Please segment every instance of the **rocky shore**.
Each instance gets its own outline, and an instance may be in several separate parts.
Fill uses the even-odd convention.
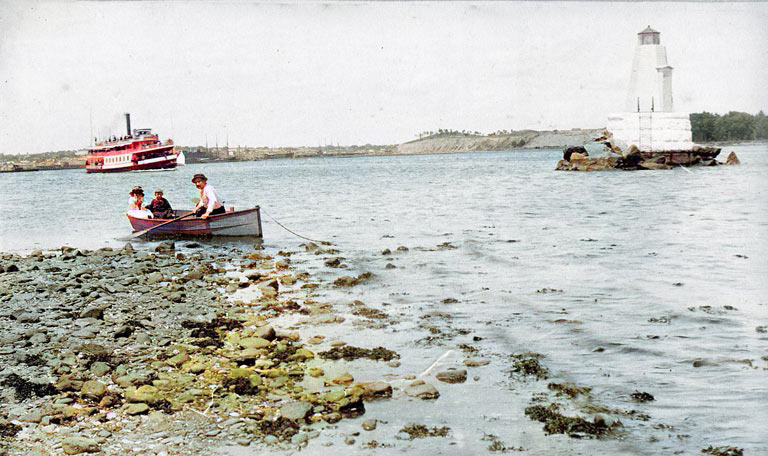
[[[648,416],[640,411],[605,407],[590,387],[563,382],[546,367],[542,353],[484,353],[473,344],[484,340],[465,329],[452,327],[450,313],[426,311],[414,322],[408,346],[453,346],[423,372],[400,368],[403,355],[367,333],[399,322],[396,315],[356,299],[325,303],[322,290],[362,288],[376,278],[371,272],[351,273],[342,252],[330,246],[307,243],[301,251],[268,253],[261,246],[209,248],[198,243],[165,241],[147,250],[136,250],[128,243],[121,249],[35,251],[28,255],[3,254],[0,263],[0,377],[2,400],[0,411],[0,455],[125,454],[179,455],[198,454],[238,454],[236,448],[268,448],[271,453],[303,448],[318,439],[324,447],[388,448],[422,439],[450,439],[449,445],[456,444],[453,428],[429,422],[421,407],[438,414],[456,413],[452,404],[439,401],[443,394],[454,395],[480,388],[464,384],[501,375],[503,386],[528,396],[517,410],[505,409],[505,414],[525,416],[536,434],[616,440],[627,432],[623,423],[647,421]],[[525,447],[504,441],[490,431],[474,437],[490,452],[524,451]],[[345,334],[367,343],[353,345],[329,328],[350,319],[360,335]],[[315,276],[300,268],[308,256],[320,260],[324,266]],[[394,255],[408,255],[408,246],[379,252],[390,269]],[[655,400],[650,393],[635,391],[632,399],[639,403]],[[481,425],[487,411],[481,407],[468,413]],[[456,351],[459,361],[450,367],[440,361]],[[446,252],[456,247],[447,242],[426,251]],[[380,402],[392,401],[397,422]],[[418,421],[398,422],[406,416],[419,417]],[[367,408],[375,407],[377,414],[366,416]],[[458,302],[446,297],[443,306]],[[332,280],[320,272],[334,272]]]

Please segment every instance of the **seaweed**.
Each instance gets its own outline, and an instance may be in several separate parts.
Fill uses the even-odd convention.
[[[561,433],[573,438],[592,437],[600,437],[609,431],[609,427],[601,420],[593,420],[592,422],[580,417],[571,417],[563,415],[559,412],[559,404],[552,403],[547,406],[538,405],[530,406],[525,409],[525,413],[530,419],[544,423],[543,429],[547,435],[552,434]]]
[[[372,349],[368,349],[351,346],[345,346],[341,347],[335,347],[327,351],[317,353],[321,358],[335,360],[343,359],[349,361],[361,358],[365,358],[375,360],[391,361],[393,359],[400,358],[400,356],[395,352],[379,346]]]
[[[432,427],[431,429],[422,424],[408,424],[398,431],[409,434],[408,440],[413,440],[417,438],[434,437],[446,437],[451,429],[448,427]]]
[[[228,389],[233,392],[239,395],[254,395],[259,393],[258,386],[253,386],[249,378],[245,377],[240,377],[236,378],[228,378],[224,379],[223,383],[223,387]]]
[[[591,387],[578,387],[572,384],[565,383],[561,384],[555,383],[550,383],[546,386],[552,391],[556,391],[557,395],[566,395],[571,398],[575,398],[579,395],[587,395],[591,391]]]
[[[364,414],[365,414],[365,408],[364,404],[362,400],[351,402],[340,407],[339,406],[338,412],[341,413],[344,418],[355,418]]]
[[[9,438],[13,437],[22,430],[21,426],[11,423],[0,423],[0,438]]]
[[[549,373],[547,369],[539,363],[539,359],[542,355],[535,353],[524,353],[512,355],[515,360],[512,367],[511,372],[527,376],[534,376],[538,379],[547,379]]]
[[[2,385],[14,388],[17,400],[22,401],[28,399],[34,394],[35,396],[42,397],[57,394],[58,390],[51,384],[39,383],[34,383],[26,380],[14,373],[12,373],[3,380]]]
[[[291,437],[299,432],[299,424],[291,420],[284,417],[279,417],[273,420],[268,418],[257,423],[258,429],[262,435],[272,435],[276,437],[285,439]]]
[[[632,399],[633,400],[637,402],[648,402],[653,401],[656,399],[652,395],[646,392],[635,391],[630,395]]]
[[[26,355],[24,359],[21,362],[29,366],[44,366],[47,364],[43,357],[38,354],[32,355]]]
[[[722,446],[714,447],[710,445],[706,449],[702,449],[701,452],[706,454],[710,454],[716,456],[743,456],[743,449],[735,447],[726,446]]]

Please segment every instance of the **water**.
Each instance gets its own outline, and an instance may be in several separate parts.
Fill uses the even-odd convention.
[[[493,364],[469,372],[481,376],[462,385],[437,384],[443,396],[433,403],[407,402],[419,406],[402,408],[404,399],[372,403],[367,414],[397,424],[407,420],[452,427],[451,447],[441,439],[423,439],[401,444],[407,449],[452,454],[484,453],[489,443],[481,437],[490,432],[510,446],[524,446],[530,454],[694,454],[711,444],[744,447],[747,454],[768,453],[768,347],[768,335],[755,329],[768,323],[768,213],[764,199],[768,188],[768,144],[726,147],[722,155],[734,149],[743,165],[646,172],[567,173],[553,171],[560,151],[522,151],[426,156],[331,158],[189,165],[174,171],[90,176],[80,170],[0,174],[0,250],[22,252],[68,245],[86,248],[122,245],[130,230],[124,212],[130,187],[142,184],[148,196],[159,185],[175,208],[188,208],[196,192],[189,178],[203,171],[231,206],[262,205],[266,248],[297,251],[302,241],[273,223],[271,216],[302,236],[335,242],[351,270],[329,271],[313,256],[297,254],[294,261],[324,279],[366,270],[377,274],[373,285],[323,294],[328,301],[360,299],[397,317],[399,322],[378,330],[354,331],[349,323],[307,332],[339,335],[353,345],[370,346],[372,338],[404,355],[399,373],[420,373],[449,349],[459,354],[445,359],[460,362],[459,342],[473,344]],[[540,352],[555,381],[590,386],[595,402],[612,409],[638,410],[651,416],[648,421],[622,419],[626,432],[621,439],[598,441],[543,435],[540,423],[531,421],[521,412],[535,392],[546,391],[546,382],[513,383],[505,372],[510,366],[509,353]],[[423,324],[432,310],[452,316],[433,324],[445,331],[467,329],[470,333],[432,344],[417,340],[429,335]],[[392,440],[393,431],[382,426],[358,439]],[[628,395],[636,390],[652,393],[657,400],[644,404],[633,403]],[[370,362],[360,375],[381,378],[382,367]],[[407,245],[409,252],[383,256],[380,251]],[[341,421],[339,433],[360,427]],[[448,241],[457,249],[436,249]],[[153,243],[138,243],[139,248],[151,248]],[[332,451],[316,445],[315,453]]]

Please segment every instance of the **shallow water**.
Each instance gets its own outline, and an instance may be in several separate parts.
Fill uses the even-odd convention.
[[[744,447],[747,455],[768,452],[768,360],[768,335],[755,329],[768,324],[768,214],[764,199],[768,185],[768,144],[726,147],[722,155],[734,149],[743,163],[739,166],[640,172],[569,173],[552,171],[560,151],[521,151],[427,156],[328,158],[192,165],[173,171],[90,176],[80,170],[0,174],[0,250],[24,252],[39,248],[121,246],[130,228],[123,214],[131,186],[142,185],[148,193],[160,186],[174,207],[187,208],[196,191],[188,179],[202,171],[234,207],[262,205],[266,249],[297,251],[302,240],[279,227],[271,217],[299,234],[334,242],[351,269],[331,272],[313,255],[297,254],[294,262],[325,279],[365,271],[375,273],[374,283],[350,289],[325,291],[325,300],[341,303],[357,298],[392,315],[396,322],[377,330],[355,331],[351,321],[310,331],[366,348],[380,343],[401,353],[403,366],[394,370],[366,360],[353,363],[356,380],[379,379],[385,373],[418,375],[449,350],[445,365],[458,364],[464,357],[457,344],[472,344],[492,364],[470,370],[470,380],[460,386],[435,383],[443,396],[433,403],[404,398],[370,404],[363,419],[345,420],[312,443],[313,453],[338,452],[340,443],[328,448],[319,445],[359,428],[359,421],[371,417],[390,422],[358,438],[358,444],[373,439],[399,445],[377,453],[413,451],[453,454],[483,453],[490,443],[482,434],[494,434],[507,445],[526,448],[529,454],[694,454],[711,444]],[[594,402],[612,409],[638,410],[651,416],[648,421],[623,419],[625,434],[613,440],[575,440],[561,435],[544,436],[540,425],[522,414],[534,393],[546,390],[546,382],[520,382],[509,379],[510,353],[539,352],[553,379],[592,387]],[[451,437],[393,442],[395,431],[408,421],[452,428]],[[425,322],[455,335],[429,344]],[[634,390],[650,392],[657,400],[641,404],[629,400]],[[431,311],[441,311],[448,317],[422,318]],[[457,249],[437,249],[447,241]],[[390,257],[379,253],[387,247],[394,252]]]

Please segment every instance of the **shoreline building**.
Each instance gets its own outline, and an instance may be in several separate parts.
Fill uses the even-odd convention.
[[[674,112],[672,89],[672,76],[673,68],[667,62],[666,48],[661,44],[660,33],[649,26],[638,34],[638,39],[635,51],[627,96],[624,105],[624,112],[616,113],[608,115],[607,129],[617,141],[632,145],[643,151],[690,150],[693,146],[689,114]]]

